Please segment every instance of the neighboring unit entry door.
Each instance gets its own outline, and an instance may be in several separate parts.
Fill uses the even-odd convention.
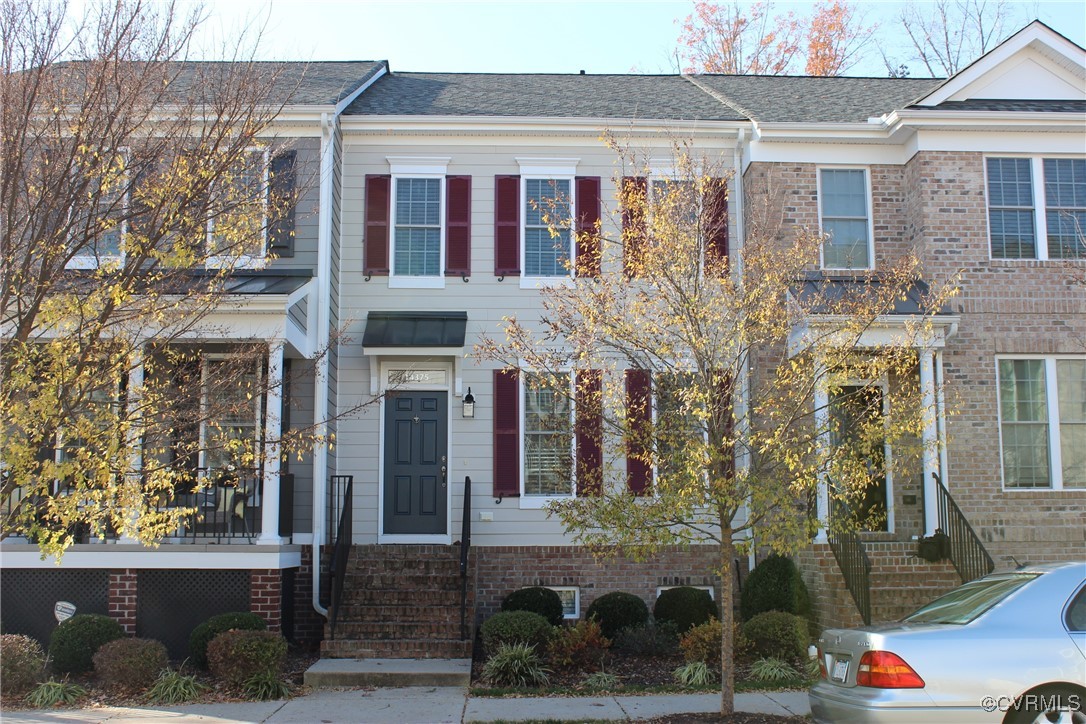
[[[447,534],[447,471],[448,391],[398,391],[390,393],[385,404],[385,425],[383,533],[402,535]]]

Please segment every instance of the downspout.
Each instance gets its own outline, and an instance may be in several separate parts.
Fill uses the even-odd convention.
[[[321,577],[321,547],[326,536],[325,521],[328,475],[328,380],[329,358],[328,354],[331,294],[331,225],[334,159],[335,154],[334,123],[325,111],[321,117],[320,204],[318,219],[317,298],[315,303],[317,332],[316,350],[317,356],[314,385],[314,419],[319,437],[313,447],[312,596],[312,607],[326,619],[329,611],[320,603]]]

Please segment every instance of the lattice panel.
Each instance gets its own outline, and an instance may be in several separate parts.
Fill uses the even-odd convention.
[[[17,633],[31,636],[47,647],[50,636],[57,624],[54,614],[55,602],[62,600],[75,604],[78,613],[108,614],[108,597],[109,571],[101,569],[3,569],[0,573],[0,596],[2,600],[0,619],[4,633]]]
[[[192,629],[213,615],[227,612],[248,611],[250,607],[250,572],[246,570],[141,570],[138,574],[137,605],[137,636],[156,639],[165,644],[171,657],[180,659],[189,656],[188,641]]]

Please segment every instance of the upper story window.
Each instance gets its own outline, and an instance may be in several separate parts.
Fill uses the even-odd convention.
[[[568,277],[573,256],[571,224],[573,216],[572,201],[572,178],[523,178],[524,222],[522,234],[523,244],[524,274],[528,277]]]
[[[1024,157],[990,158],[986,159],[989,228],[992,259],[1061,259],[1086,257],[1084,230],[1086,226],[1086,159]]]
[[[1008,488],[1086,488],[1086,359],[1079,357],[1014,358],[998,360],[1000,434],[1004,484]]]
[[[573,412],[570,395],[559,392],[554,387],[571,385],[571,376],[565,372],[549,380],[534,374],[522,374],[523,400],[523,496],[558,497],[573,495]]]
[[[821,232],[827,237],[822,250],[823,268],[844,270],[873,268],[872,231],[867,170],[860,168],[819,168],[818,187]]]
[[[126,152],[119,152],[106,162],[88,167],[75,172],[84,188],[79,193],[90,202],[71,211],[73,215],[86,217],[74,219],[73,228],[79,236],[72,240],[76,247],[68,266],[72,268],[93,269],[106,262],[122,260],[124,253],[124,241],[127,228],[125,217],[129,201],[127,190],[128,177]]]
[[[263,262],[266,252],[268,193],[268,157],[266,149],[252,148],[247,150],[235,164],[216,181],[215,204],[221,211],[208,221],[208,266],[254,266]]]
[[[442,181],[440,177],[394,177],[392,254],[393,258],[392,275],[406,277],[440,277],[442,273],[442,222],[443,214]]]

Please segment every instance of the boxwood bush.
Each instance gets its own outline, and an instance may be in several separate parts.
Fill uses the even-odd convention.
[[[706,623],[712,618],[719,618],[719,609],[707,590],[690,587],[677,587],[662,591],[657,599],[653,612],[656,622],[668,622],[674,625],[679,634],[683,634],[691,628]]]
[[[523,588],[514,591],[506,596],[501,603],[501,611],[516,611],[521,610],[534,612],[544,617],[553,626],[561,625],[563,621],[563,609],[560,597],[556,592],[548,588],[536,586]]]
[[[586,612],[586,618],[597,620],[605,637],[613,640],[620,631],[625,628],[644,624],[648,619],[649,615],[647,606],[641,598],[629,593],[616,591],[605,594],[594,600]]]
[[[25,635],[13,634],[2,634],[0,638],[0,692],[5,696],[20,696],[36,686],[42,678],[45,662],[44,650],[37,641]]]
[[[773,554],[765,559],[752,570],[743,585],[740,600],[740,611],[742,619],[746,621],[765,611],[781,611],[810,618],[811,608],[808,592],[797,568],[790,558]]]
[[[755,616],[743,625],[742,632],[745,638],[749,640],[755,656],[776,658],[791,662],[805,660],[810,639],[806,620],[802,617],[793,614],[777,611],[766,611]]]
[[[540,655],[544,653],[555,628],[542,616],[530,611],[508,611],[495,614],[485,621],[480,629],[485,652],[489,655],[494,655],[503,644],[526,644],[533,647]]]
[[[240,688],[256,675],[277,676],[281,675],[285,661],[287,650],[287,641],[277,633],[261,630],[229,630],[216,636],[207,647],[207,660],[211,673],[231,686]]]
[[[218,635],[229,630],[251,630],[262,631],[267,629],[266,621],[258,615],[250,612],[231,612],[213,616],[203,623],[194,628],[190,636],[189,643],[190,658],[194,665],[204,669],[208,669],[208,662],[207,651],[209,643]]]
[[[109,642],[123,637],[124,633],[119,623],[110,617],[99,614],[79,614],[59,624],[50,636],[49,656],[53,672],[61,674],[77,674],[90,671],[93,667],[93,656],[101,646]]]
[[[121,638],[105,644],[93,655],[94,670],[100,681],[108,686],[131,690],[142,690],[152,686],[160,672],[168,666],[168,656],[165,646],[160,642],[152,639],[132,638]]]

